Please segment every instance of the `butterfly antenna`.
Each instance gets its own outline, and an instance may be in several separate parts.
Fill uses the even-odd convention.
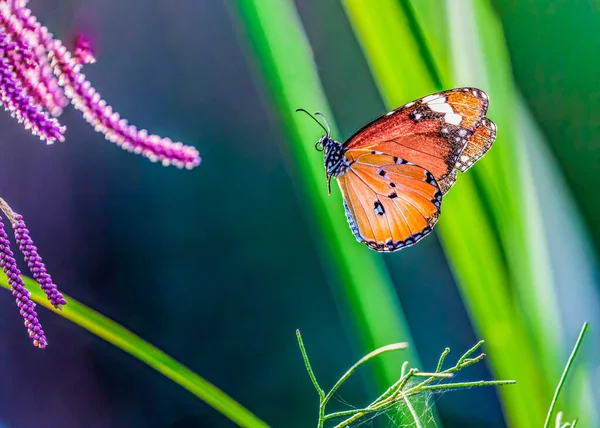
[[[315,115],[321,116],[323,118],[323,122],[324,122],[327,129],[326,128],[327,134],[327,136],[330,136],[330,126],[329,126],[327,121],[324,115],[320,112],[315,112]]]
[[[303,112],[305,113],[315,121],[327,134],[328,137],[330,134],[329,130],[329,126],[327,124],[327,128],[317,119],[314,116],[304,109],[297,109],[296,112]],[[321,113],[317,113],[315,114],[319,114]],[[326,122],[325,122],[326,124],[328,123]]]

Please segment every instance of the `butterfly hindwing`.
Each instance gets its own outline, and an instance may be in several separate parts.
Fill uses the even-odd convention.
[[[483,91],[473,88],[459,88],[430,95],[400,107],[379,118],[360,129],[344,143],[347,157],[351,160],[357,158],[369,150],[384,153],[404,159],[425,169],[433,174],[438,183],[452,172],[469,140],[479,126],[487,111],[489,97]]]
[[[388,155],[367,153],[357,158],[345,174],[337,178],[344,197],[344,204],[349,224],[357,240],[378,251],[387,252],[395,251],[415,243],[428,234],[437,221],[440,212],[442,195],[433,175],[426,170],[397,157]]]

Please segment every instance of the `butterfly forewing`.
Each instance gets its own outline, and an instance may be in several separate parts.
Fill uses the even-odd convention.
[[[480,125],[476,130],[472,137],[468,141],[467,145],[461,154],[455,167],[462,172],[467,171],[476,162],[491,148],[496,137],[496,125],[490,120],[486,118],[483,118]]]
[[[352,161],[369,150],[385,153],[403,159],[420,166],[433,174],[436,180],[440,182],[453,170],[469,140],[476,130],[487,111],[488,97],[483,91],[472,88],[460,88],[427,96],[390,112],[362,128],[346,141],[343,146],[347,149],[346,156]]]
[[[383,154],[367,153],[357,158],[346,173],[339,177],[338,181],[344,197],[346,213],[351,228],[357,239],[373,249],[385,252],[395,251],[415,243],[428,234],[439,216],[441,204],[441,193],[433,175],[424,169],[399,158]]]

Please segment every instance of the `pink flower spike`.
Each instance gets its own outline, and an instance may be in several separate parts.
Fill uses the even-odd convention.
[[[0,100],[5,106],[25,127],[50,143],[57,139],[62,140],[63,128],[45,116],[46,110],[55,116],[61,115],[67,96],[74,107],[82,112],[84,119],[106,138],[129,152],[143,155],[153,162],[160,162],[163,166],[173,165],[179,168],[191,169],[200,164],[201,159],[197,150],[193,147],[141,131],[121,118],[100,96],[81,72],[82,64],[94,62],[93,53],[90,42],[83,36],[79,36],[74,56],[43,26],[26,6],[27,0],[0,0],[0,34],[6,43],[13,42],[18,46],[28,46],[33,55],[33,62],[38,66],[33,70],[26,70],[18,62],[30,63],[32,59],[25,54],[15,55],[9,60],[11,50],[6,46],[0,46]],[[64,94],[58,86],[64,88]],[[19,52],[26,49],[17,48]]]
[[[173,165],[179,168],[191,169],[199,165],[201,161],[198,151],[194,147],[172,142],[170,139],[152,135],[148,136],[146,131],[138,131],[136,127],[129,124],[104,101],[81,72],[81,64],[76,62],[60,41],[54,40],[48,47],[55,75],[59,76],[59,81],[64,86],[66,95],[70,98],[76,109],[82,111],[85,119],[99,132],[103,133],[107,139],[128,151],[141,154],[154,162],[160,161],[164,166]]]
[[[91,43],[84,35],[80,34],[76,38],[75,42],[74,57],[75,61],[79,64],[92,64],[96,62],[94,55]]]
[[[60,126],[56,120],[49,118],[47,114],[23,88],[19,79],[14,72],[14,67],[7,58],[11,56],[7,53],[14,49],[14,45],[9,40],[8,36],[0,31],[0,100],[6,110],[35,135],[46,141],[50,144],[57,140],[64,141],[64,127]]]

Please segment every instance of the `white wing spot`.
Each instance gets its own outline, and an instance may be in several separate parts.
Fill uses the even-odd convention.
[[[386,116],[389,116],[395,113],[396,111],[397,110],[393,110],[391,111],[387,113],[386,112]]]
[[[477,90],[473,90],[472,92],[475,97],[479,97],[479,92]]]
[[[469,157],[465,155],[462,155],[460,159],[462,163],[463,162],[467,162],[469,159]]]
[[[467,133],[468,132],[464,129],[462,129],[458,131],[458,135],[462,137],[465,137]]]
[[[422,102],[427,103],[440,97],[439,96],[438,94],[435,94],[427,96],[422,99]]]
[[[446,103],[437,104],[431,103],[427,103],[428,107],[433,111],[441,113],[454,113],[454,111],[450,105]]]
[[[452,113],[447,113],[444,117],[445,122],[451,124],[455,125],[459,125],[460,124],[462,120],[462,116],[458,114]]]
[[[482,90],[481,94],[482,98],[486,99],[486,100],[488,99],[488,95],[484,92]]]
[[[446,97],[438,97],[428,102],[428,104],[442,104],[446,102]]]
[[[417,113],[414,114],[414,119],[417,120],[421,119],[422,115],[423,114]]]
[[[441,128],[441,132],[445,134],[448,133],[448,128]]]

